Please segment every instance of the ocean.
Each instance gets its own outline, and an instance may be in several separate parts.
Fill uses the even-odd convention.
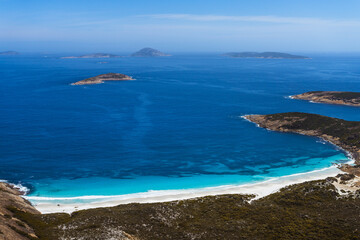
[[[313,59],[241,59],[224,57],[217,54],[181,54],[170,57],[151,58],[63,59],[58,58],[65,55],[24,54],[17,56],[0,56],[0,179],[27,187],[29,200],[36,204],[40,199],[84,199],[88,196],[104,196],[143,193],[160,190],[195,189],[228,185],[256,183],[284,176],[320,170],[349,160],[345,154],[334,146],[315,138],[301,135],[274,132],[259,128],[240,117],[246,114],[266,114],[293,111],[314,113],[351,120],[360,120],[360,110],[355,107],[319,104],[287,98],[291,95],[316,90],[360,91],[360,55],[307,54]],[[72,87],[71,83],[100,74],[110,72],[122,73],[134,77],[136,81],[108,82],[102,84]]]

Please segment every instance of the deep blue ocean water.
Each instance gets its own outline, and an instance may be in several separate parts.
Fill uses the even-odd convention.
[[[360,110],[354,107],[318,104],[285,98],[286,96],[312,90],[327,90],[360,91],[360,56],[332,55],[314,55],[310,60],[272,59],[242,59],[228,58],[216,55],[184,55],[162,58],[63,59],[51,55],[47,57],[39,54],[0,57],[0,178],[15,183],[22,183],[31,189],[31,196],[60,196],[109,195],[141,192],[157,190],[194,188],[253,182],[275,177],[321,169],[346,160],[346,156],[332,145],[324,143],[315,138],[293,134],[276,133],[259,128],[240,117],[245,114],[265,114],[292,111],[316,113],[351,120],[360,120]],[[124,73],[134,77],[137,81],[109,82],[99,85],[73,86],[69,83],[108,72]]]

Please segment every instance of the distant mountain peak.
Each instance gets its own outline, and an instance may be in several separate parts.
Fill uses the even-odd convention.
[[[151,47],[146,47],[132,54],[131,56],[136,57],[158,57],[167,56],[171,56],[171,55],[164,53],[156,49],[150,48]]]

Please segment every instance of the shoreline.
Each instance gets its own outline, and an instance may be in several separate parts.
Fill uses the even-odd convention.
[[[309,91],[311,92],[300,93],[302,94],[290,95],[291,99],[302,100],[308,101],[314,103],[329,104],[336,105],[340,105],[354,107],[359,107],[360,105],[360,93],[354,92],[332,91]]]
[[[225,185],[214,187],[177,190],[160,190],[129,194],[106,196],[97,195],[72,197],[49,197],[23,196],[25,199],[30,201],[37,210],[43,214],[52,213],[71,213],[75,211],[103,207],[111,207],[123,204],[136,203],[151,203],[177,201],[182,200],[202,197],[207,196],[213,196],[227,194],[245,194],[256,195],[252,200],[261,198],[278,191],[282,188],[289,185],[301,183],[309,181],[324,179],[328,177],[334,177],[338,174],[344,172],[334,165],[333,166],[307,172],[270,178],[266,180],[254,183],[233,185]],[[84,202],[88,200],[92,199],[97,200],[93,202]],[[75,200],[80,202],[70,202]]]
[[[208,196],[213,196],[225,194],[248,194],[255,195],[255,199],[261,198],[278,191],[283,187],[308,181],[319,180],[329,177],[335,177],[336,175],[345,172],[340,169],[341,165],[334,165],[324,168],[301,173],[297,173],[278,177],[271,177],[267,179],[256,182],[248,183],[223,185],[212,187],[196,188],[173,190],[152,190],[145,192],[116,195],[93,195],[70,197],[43,197],[23,195],[23,198],[30,201],[37,210],[44,214],[49,213],[71,213],[75,211],[96,208],[107,207],[111,207],[123,204],[136,203],[152,203],[176,201],[201,197]],[[353,153],[322,137],[316,137],[334,146],[339,151],[344,152],[349,161],[343,164],[354,164],[356,160]],[[262,128],[259,124],[248,119],[248,115],[244,115],[240,117]],[[263,128],[270,131],[275,131],[267,128]]]
[[[353,156],[357,154],[352,152],[348,150],[347,150],[340,146],[320,136],[315,136],[307,135],[302,133],[296,132],[281,132],[270,129],[265,127],[261,127],[258,123],[254,122],[247,118],[247,117],[253,115],[257,115],[255,114],[248,114],[250,115],[245,115],[239,116],[246,121],[247,121],[256,125],[256,127],[270,131],[281,133],[292,133],[305,136],[318,138],[319,139],[327,143],[332,145],[337,149],[345,154],[345,155],[349,160],[349,162],[343,164],[355,164],[356,162],[356,158],[357,157]],[[315,101],[314,103],[316,103]]]
[[[303,132],[295,130],[291,131],[287,130],[283,130],[271,129],[270,127],[266,126],[262,123],[254,121],[250,118],[256,117],[260,117],[265,116],[267,115],[249,114],[248,115],[244,115],[240,117],[252,123],[254,123],[257,127],[265,129],[269,131],[273,131],[281,133],[290,133],[302,135],[311,137],[315,137],[333,145],[337,148],[343,151],[347,156],[355,162],[352,164],[359,164],[360,162],[360,150],[355,147],[355,149],[352,145],[348,145],[344,144],[340,141],[329,135],[323,134],[321,134],[323,135],[310,133],[312,131],[304,132]]]

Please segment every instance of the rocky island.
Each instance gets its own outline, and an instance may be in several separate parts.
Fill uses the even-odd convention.
[[[100,84],[105,82],[106,81],[119,81],[136,80],[131,77],[127,75],[118,73],[106,73],[108,74],[104,74],[98,75],[94,77],[89,78],[70,84],[73,85],[83,85],[96,84]]]
[[[15,51],[2,51],[4,52],[0,52],[0,55],[18,55],[21,54]]]
[[[79,56],[75,56],[61,57],[61,59],[67,59],[84,58],[113,58],[122,57],[117,55],[112,54],[102,53],[95,53],[93,54],[83,55]]]
[[[255,52],[229,52],[231,53],[227,53],[223,54],[224,56],[236,58],[255,58],[274,59],[309,59],[311,58],[303,56],[288,54],[289,53],[271,52],[261,52],[263,53]]]
[[[130,56],[135,57],[158,57],[171,56],[171,55],[161,52],[158,50],[151,48],[144,48],[134,53]]]
[[[318,103],[335,104],[342,105],[355,106],[359,107],[360,105],[360,93],[358,92],[350,92],[330,91],[312,91],[300,94],[291,96],[291,98],[296,99],[306,100]]]

